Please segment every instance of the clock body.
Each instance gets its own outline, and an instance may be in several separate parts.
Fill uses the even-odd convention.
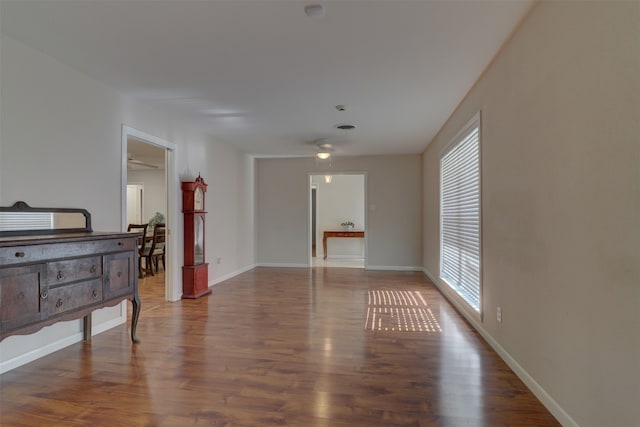
[[[194,181],[182,182],[184,226],[184,265],[182,269],[183,277],[183,293],[182,298],[197,298],[211,293],[208,284],[208,264],[205,257],[205,226],[206,222],[205,197],[207,185],[200,176]]]

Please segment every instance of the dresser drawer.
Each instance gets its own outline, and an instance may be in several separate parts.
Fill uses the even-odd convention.
[[[39,262],[45,260],[87,256],[99,253],[109,253],[123,251],[128,251],[134,249],[136,243],[135,239],[123,238],[109,239],[89,241],[83,241],[63,243],[39,244],[16,246],[0,248],[0,266],[13,265],[25,263]]]
[[[103,299],[102,278],[91,280],[91,281],[75,283],[70,285],[65,285],[54,288],[50,288],[47,303],[47,314],[52,315],[59,314],[80,308],[100,303]]]
[[[99,255],[95,257],[87,257],[81,258],[47,263],[47,268],[46,283],[50,286],[81,280],[99,277],[102,275],[102,259]]]

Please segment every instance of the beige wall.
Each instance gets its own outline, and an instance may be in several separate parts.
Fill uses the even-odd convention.
[[[94,231],[121,231],[122,154],[121,133],[123,124],[176,144],[177,171],[182,173],[188,169],[196,173],[200,171],[210,185],[207,200],[209,215],[207,225],[207,258],[211,262],[213,256],[221,258],[221,264],[210,264],[209,279],[213,283],[254,265],[253,162],[248,156],[213,141],[206,135],[194,131],[187,121],[178,115],[154,110],[130,99],[47,56],[3,35],[0,41],[0,115],[0,205],[7,206],[21,199],[33,206],[86,208],[91,214]],[[0,345],[0,372],[80,340],[80,321],[58,323],[32,335],[8,337]],[[94,332],[120,324],[127,312],[119,306],[93,312]],[[174,244],[181,249],[183,240],[182,216],[178,215]],[[182,264],[182,251],[178,249],[178,257],[174,265],[179,269]],[[181,203],[179,183],[174,183],[178,198]]]
[[[331,172],[360,172],[366,174],[367,232],[367,268],[421,269],[422,259],[422,239],[421,155],[400,155],[396,156],[337,157],[332,161]],[[313,158],[291,158],[287,159],[256,159],[257,259],[258,264],[304,266],[308,264],[309,173],[324,173],[323,166],[318,166]]]
[[[143,212],[141,220],[142,223],[148,223],[151,218],[158,212],[162,213],[167,218],[167,191],[165,182],[166,180],[166,172],[163,168],[159,170],[128,170],[127,175],[128,184],[140,184],[144,186],[143,197]]]
[[[582,426],[628,426],[640,424],[640,223],[640,2],[541,2],[535,9],[424,153],[425,234],[424,239],[424,265],[429,274],[437,277],[439,260],[438,163],[440,151],[475,112],[482,110],[483,309],[485,316],[480,328],[562,408],[557,414],[569,425],[573,421]],[[503,307],[503,323],[496,323],[496,306]]]

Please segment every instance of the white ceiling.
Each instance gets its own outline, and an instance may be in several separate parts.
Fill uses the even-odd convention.
[[[165,170],[165,159],[166,149],[156,146],[130,136],[128,139],[127,143],[128,165],[127,163],[128,170],[138,170],[142,171],[157,170]]]
[[[339,155],[420,153],[444,123],[532,4],[532,0],[350,1],[323,1],[325,16],[318,18],[305,17],[304,6],[314,1],[283,0],[233,1],[152,0],[18,1],[1,0],[0,27],[1,33],[46,53],[129,96],[189,116],[193,124],[219,140],[256,155],[311,155],[314,151],[313,141],[323,138],[335,145]],[[352,123],[358,127],[351,131],[336,130],[335,124]],[[344,103],[347,111],[339,112],[333,107]]]

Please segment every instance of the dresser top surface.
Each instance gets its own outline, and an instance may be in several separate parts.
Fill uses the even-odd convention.
[[[70,233],[45,235],[12,236],[0,237],[0,247],[14,246],[19,245],[32,245],[54,243],[77,242],[93,240],[100,240],[116,238],[134,238],[142,233],[134,232],[81,232],[77,233]]]

